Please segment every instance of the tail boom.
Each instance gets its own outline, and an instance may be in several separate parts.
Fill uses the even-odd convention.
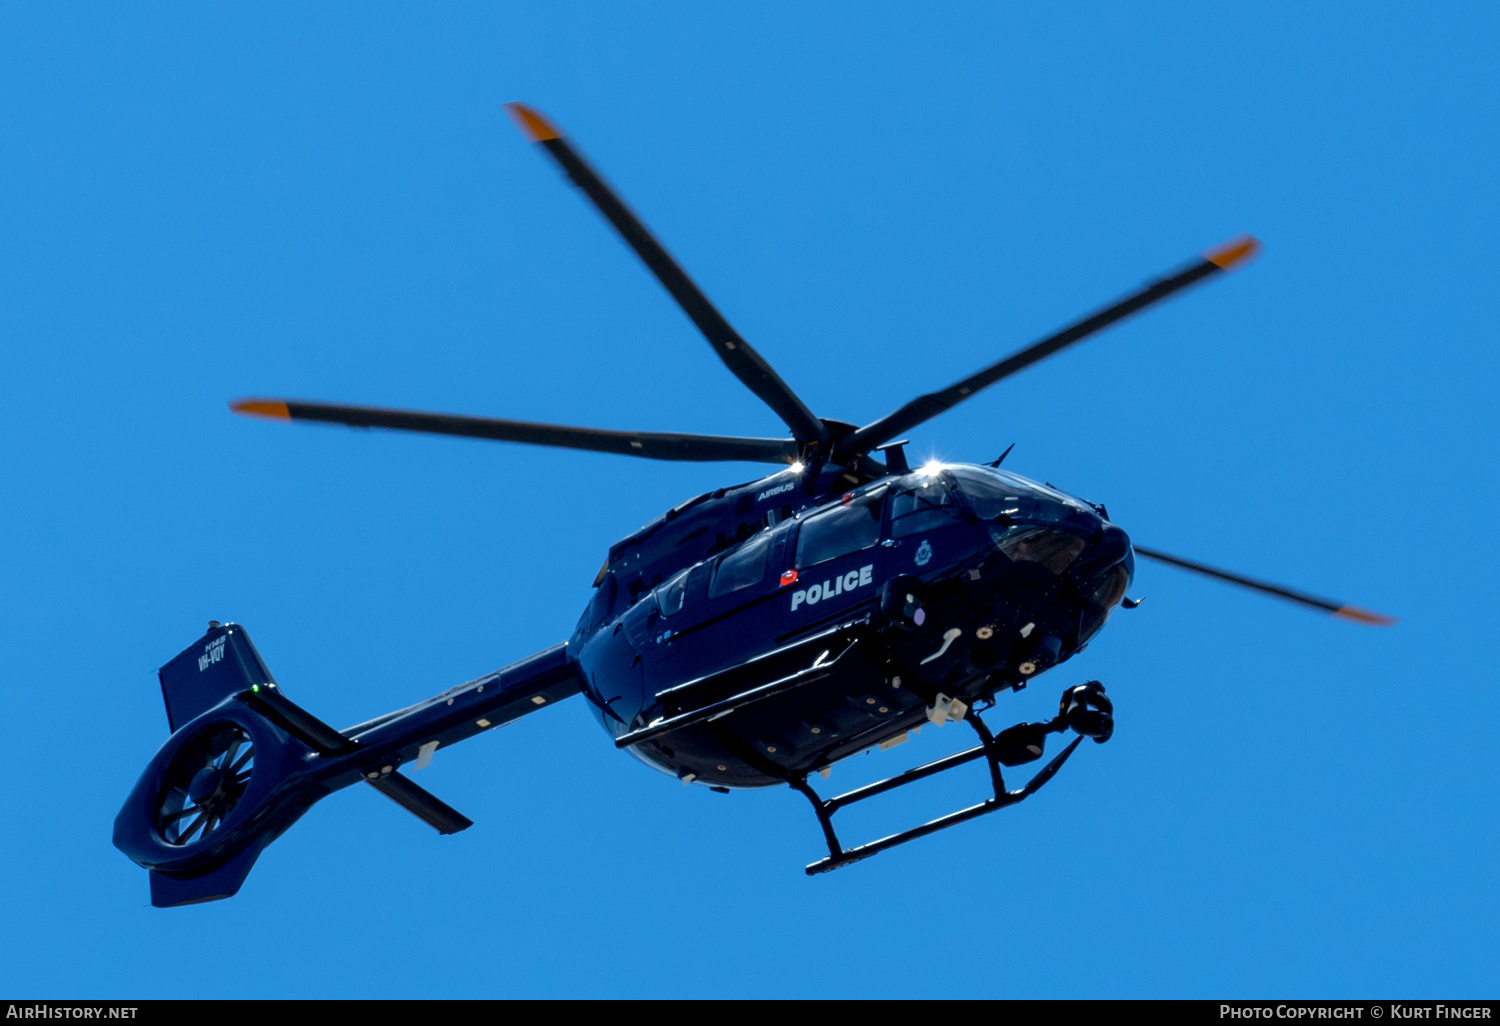
[[[142,774],[115,820],[114,844],[151,874],[152,904],[162,907],[219,899],[236,893],[262,850],[321,798],[353,783],[366,782],[444,834],[466,829],[472,822],[396,770],[404,764],[424,765],[433,752],[566,699],[581,690],[581,676],[563,643],[417,704],[339,732],[293,702],[279,689],[242,626],[213,624],[206,635],[161,669],[160,675],[172,733]]]

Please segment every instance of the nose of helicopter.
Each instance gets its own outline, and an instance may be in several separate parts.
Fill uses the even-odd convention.
[[[1102,506],[1000,469],[959,465],[948,468],[948,473],[962,492],[973,512],[982,520],[991,524],[990,539],[1009,561],[1006,572],[1015,585],[1043,584],[1065,577],[1085,606],[1096,605],[1099,622],[1122,598],[1133,576],[1134,560],[1130,539],[1123,529],[1111,522]]]
[[[1123,529],[1101,517],[1097,536],[1086,548],[1083,559],[1079,561],[1078,570],[1096,574],[1127,562],[1133,567],[1133,554],[1129,537]]]
[[[1085,604],[1081,610],[1080,637],[1085,640],[1101,627],[1113,608],[1122,601],[1133,578],[1134,568],[1134,553],[1128,536],[1122,528],[1101,518],[1099,531],[1072,570],[1076,591]]]

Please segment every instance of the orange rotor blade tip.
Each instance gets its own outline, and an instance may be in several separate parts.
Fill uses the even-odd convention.
[[[237,414],[283,420],[290,420],[291,416],[287,404],[283,402],[262,400],[242,400],[229,403],[231,411]]]
[[[543,142],[559,138],[561,133],[538,112],[520,103],[514,102],[505,104],[506,109],[511,115],[529,139],[534,142]]]
[[[1257,254],[1261,245],[1258,239],[1247,234],[1206,253],[1203,258],[1225,270]]]
[[[1344,606],[1335,611],[1333,615],[1345,619],[1370,625],[1386,627],[1394,625],[1399,622],[1397,618],[1351,606]]]

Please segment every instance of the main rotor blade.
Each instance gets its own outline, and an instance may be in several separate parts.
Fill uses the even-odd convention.
[[[663,460],[708,462],[725,461],[788,463],[798,458],[797,440],[785,439],[614,431],[454,415],[286,400],[250,399],[230,403],[234,413],[284,420],[318,421],[362,428],[381,428],[469,437],[637,456]]]
[[[1253,255],[1259,248],[1259,241],[1248,235],[1209,252],[1196,262],[1174,274],[1151,283],[1112,304],[940,391],[920,396],[888,415],[845,436],[839,443],[840,453],[867,452],[951,408],[981,390],[1205,278],[1225,270]]]
[[[1327,612],[1337,617],[1375,626],[1391,626],[1399,621],[1395,618],[1336,601],[1318,597],[1282,586],[1258,580],[1134,544],[1134,552],[1138,555],[1265,593]]]
[[[736,332],[691,279],[612,190],[561,135],[559,130],[533,109],[517,102],[505,105],[530,140],[540,144],[621,235],[701,331],[725,365],[784,421],[797,439],[805,444],[827,444],[830,436],[827,428],[786,384],[763,357]]]

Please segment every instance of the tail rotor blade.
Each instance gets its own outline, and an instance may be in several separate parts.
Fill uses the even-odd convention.
[[[825,445],[831,437],[828,430],[759,353],[742,338],[637,217],[548,120],[537,111],[520,103],[509,103],[507,109],[530,140],[539,144],[591,201],[653,273],[706,338],[725,365],[784,421],[798,440],[807,445]]]
[[[846,453],[867,452],[962,402],[981,390],[1032,365],[1181,290],[1232,267],[1255,254],[1259,248],[1259,241],[1247,235],[1208,252],[1198,260],[1170,276],[1150,283],[1110,305],[940,391],[920,396],[888,415],[845,436],[839,443],[840,451]]]
[[[1255,579],[1156,550],[1134,545],[1134,552],[1138,555],[1254,590],[1326,612],[1337,617],[1374,626],[1391,626],[1397,623],[1398,619],[1333,600],[1315,596],[1283,586]]]
[[[229,404],[234,413],[283,420],[313,421],[343,424],[352,427],[393,429],[621,454],[663,460],[703,462],[730,461],[789,463],[797,458],[798,446],[796,439],[786,439],[617,431],[444,414],[275,399],[245,399]]]

